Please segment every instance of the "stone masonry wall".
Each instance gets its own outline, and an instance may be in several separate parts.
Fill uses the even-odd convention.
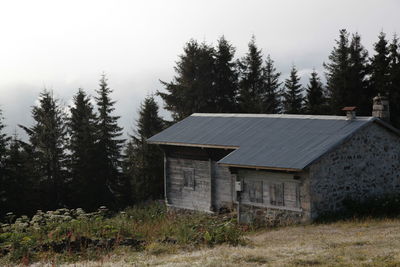
[[[294,211],[290,210],[278,209],[263,207],[258,207],[251,205],[246,204],[242,204],[240,214],[240,223],[250,223],[258,225],[275,226],[282,226],[300,223],[303,222],[308,221],[306,214],[302,211]]]
[[[333,211],[337,211],[343,208],[343,200],[347,197],[361,201],[368,197],[392,193],[400,193],[400,137],[376,123],[372,124],[361,130],[353,136],[338,148],[324,156],[317,162],[310,167],[311,215],[313,219],[319,215]]]

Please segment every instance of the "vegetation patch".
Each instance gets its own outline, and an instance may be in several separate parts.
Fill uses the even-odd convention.
[[[323,214],[316,219],[316,223],[327,223],[342,220],[348,220],[353,221],[362,220],[368,218],[380,218],[384,219],[389,218],[398,218],[400,213],[400,194],[386,194],[386,195],[370,197],[363,200],[348,198],[343,201],[343,209],[339,211],[335,212],[331,212]]]
[[[292,262],[294,266],[316,266],[321,264],[322,262],[318,260],[311,260],[309,259],[305,260],[301,259],[297,259]]]
[[[231,245],[237,245],[243,242],[243,231],[237,224],[234,218],[228,215],[210,215],[197,213],[193,214],[181,214],[177,212],[167,212],[164,204],[156,202],[151,204],[129,208],[112,216],[105,207],[101,207],[97,212],[86,213],[81,209],[62,209],[46,212],[39,211],[31,218],[25,216],[15,219],[12,214],[8,214],[6,223],[1,224],[0,237],[0,256],[3,262],[18,263],[27,263],[56,257],[67,262],[78,260],[93,259],[93,254],[100,255],[110,253],[121,247],[126,247],[135,251],[145,251],[152,255],[171,253],[178,248],[190,248],[204,246],[211,246],[224,243]]]
[[[265,264],[269,262],[268,258],[262,256],[252,255],[247,255],[249,256],[245,256],[243,259],[245,262],[257,264]]]

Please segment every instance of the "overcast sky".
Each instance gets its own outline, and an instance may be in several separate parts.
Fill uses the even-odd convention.
[[[359,32],[362,37],[362,42],[370,52],[379,32],[383,29],[391,40],[393,32],[400,32],[400,1],[396,0],[254,0],[250,1],[222,0],[145,0],[141,1],[103,0],[26,0],[0,0],[0,106],[4,112],[9,133],[19,124],[31,125],[30,110],[42,88],[51,89],[66,105],[70,104],[72,95],[81,87],[93,95],[102,71],[108,75],[110,87],[115,90],[112,96],[117,101],[116,114],[122,116],[120,122],[127,132],[131,132],[140,102],[146,95],[162,89],[159,80],[170,81],[174,75],[173,67],[185,43],[192,38],[214,44],[222,34],[237,48],[237,57],[243,57],[252,34],[256,35],[256,42],[265,54],[271,54],[279,70],[286,76],[292,64],[296,64],[305,81],[312,67],[323,73],[322,63],[326,61],[341,28],[345,28],[350,32]]]

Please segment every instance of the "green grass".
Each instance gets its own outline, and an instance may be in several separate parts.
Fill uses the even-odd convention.
[[[237,245],[243,240],[241,228],[237,226],[235,219],[229,216],[208,215],[199,213],[185,214],[167,212],[164,204],[158,203],[129,208],[122,212],[110,217],[100,213],[73,215],[75,211],[57,211],[50,215],[42,214],[31,220],[27,218],[19,219],[13,224],[3,226],[0,232],[0,264],[23,263],[42,261],[73,262],[83,260],[94,260],[121,247],[126,247],[136,252],[146,251],[154,256],[172,252],[178,249],[185,249],[212,246],[225,243],[232,245]]]

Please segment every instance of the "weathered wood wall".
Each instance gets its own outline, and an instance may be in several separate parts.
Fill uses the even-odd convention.
[[[219,210],[223,208],[231,209],[234,208],[235,195],[236,193],[234,187],[235,181],[230,172],[228,167],[219,166],[215,161],[212,162],[213,170],[213,206],[215,210]]]
[[[168,204],[181,208],[204,211],[209,211],[211,206],[210,197],[210,189],[209,162],[205,161],[189,159],[167,157],[167,198]],[[184,184],[183,172],[188,169],[194,169],[195,184],[194,189],[185,187]]]
[[[243,204],[247,204],[275,208],[288,209],[292,209],[297,210],[301,209],[301,197],[300,193],[302,184],[300,180],[295,180],[294,178],[295,174],[286,173],[278,172],[273,172],[250,170],[238,170],[238,179],[243,181],[244,185],[243,190],[241,193],[241,200]],[[282,206],[280,205],[276,206],[271,204],[271,186],[276,184],[283,184],[283,196],[284,202]],[[250,193],[249,191],[251,183],[255,182],[259,182],[262,187],[262,202],[255,203],[250,200]]]
[[[231,176],[228,168],[217,165],[217,161],[226,155],[231,151],[220,149],[206,149],[187,147],[168,147],[163,149],[166,151],[166,160],[167,200],[169,204],[179,208],[190,209],[204,211],[216,211],[223,207],[232,208],[232,189],[233,191]],[[194,169],[195,184],[194,188],[188,188],[184,186],[184,171],[190,169]]]

